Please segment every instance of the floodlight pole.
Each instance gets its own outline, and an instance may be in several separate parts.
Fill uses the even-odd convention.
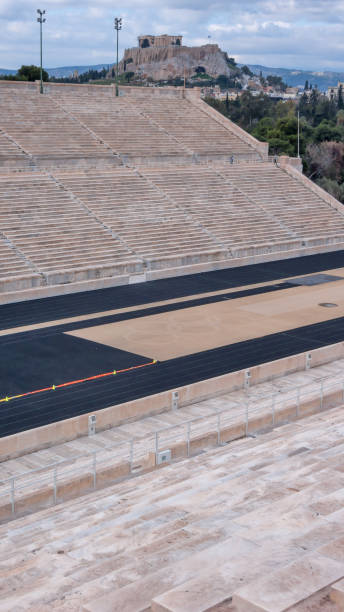
[[[46,19],[42,17],[45,15],[45,10],[36,9],[39,16],[36,21],[40,23],[40,93],[43,94],[43,75],[42,56],[42,24],[46,22]]]
[[[300,158],[300,113],[298,110],[298,124],[297,141],[297,157]]]
[[[114,27],[116,31],[116,48],[117,52],[116,71],[116,96],[120,95],[119,94],[118,83],[118,48],[119,36],[119,32],[122,28],[122,18],[118,18],[116,17],[114,21]]]

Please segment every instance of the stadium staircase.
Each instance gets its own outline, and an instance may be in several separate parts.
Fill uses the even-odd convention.
[[[10,171],[12,167],[15,168],[18,164],[20,168],[30,168],[31,162],[30,158],[17,144],[14,140],[8,137],[4,130],[0,129],[0,172],[6,171]]]

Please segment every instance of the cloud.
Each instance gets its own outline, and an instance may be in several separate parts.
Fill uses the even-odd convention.
[[[6,28],[9,33],[17,35],[22,35],[26,33],[27,31],[27,26],[26,22],[20,21],[11,21],[7,24]]]
[[[48,67],[94,63],[110,63],[115,56],[113,21],[115,16],[123,16],[123,28],[120,34],[120,51],[137,44],[137,36],[146,33],[157,34],[161,33],[182,34],[187,45],[206,44],[210,40],[244,63],[258,63],[278,67],[301,68],[320,70],[331,68],[344,71],[343,44],[344,0],[331,0],[331,11],[328,0],[247,0],[243,3],[233,0],[147,0],[127,0],[121,5],[114,5],[112,0],[44,0],[40,7],[45,8],[47,21],[44,27],[44,64]],[[0,66],[6,68],[16,68],[24,63],[39,63],[39,30],[36,18],[37,1],[31,0],[0,0]]]

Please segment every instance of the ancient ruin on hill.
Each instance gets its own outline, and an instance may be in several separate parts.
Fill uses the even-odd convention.
[[[201,72],[215,78],[221,74],[231,77],[231,65],[227,53],[221,50],[217,44],[208,44],[196,47],[188,47],[182,44],[182,36],[174,36],[164,35],[158,36],[144,35],[138,37],[138,47],[126,49],[123,58],[119,64],[119,73],[132,72],[144,78],[150,78],[154,80],[167,80],[178,77],[190,78],[194,75]]]
[[[159,36],[147,35],[143,35],[138,37],[139,48],[144,48],[153,47],[158,48],[176,45],[179,46],[182,44],[182,36],[179,35],[175,36],[165,34]]]

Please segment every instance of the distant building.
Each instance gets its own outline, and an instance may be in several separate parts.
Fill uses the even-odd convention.
[[[218,85],[213,86],[215,87],[205,87],[201,88],[201,97],[211,97],[215,99],[222,100],[226,100],[228,96],[228,100],[234,100],[241,96],[244,90],[230,89],[222,91]]]
[[[285,93],[290,94],[297,96],[299,93],[299,88],[297,87],[287,87]]]
[[[251,89],[255,91],[259,91],[263,90],[263,88],[259,80],[257,79],[248,79],[247,84],[247,88]]]
[[[282,95],[284,100],[285,99],[297,99],[299,95],[299,88],[297,87],[287,87],[284,93]]]
[[[338,92],[340,87],[342,87],[343,93],[344,95],[344,82],[341,82],[339,80],[337,86],[328,87],[327,93],[326,94],[329,99],[334,99],[338,97]]]
[[[152,35],[143,35],[138,37],[138,46],[141,48],[145,48],[152,47],[157,48],[173,46],[181,46],[183,37],[179,35],[173,36],[165,34],[165,35],[154,36]]]

